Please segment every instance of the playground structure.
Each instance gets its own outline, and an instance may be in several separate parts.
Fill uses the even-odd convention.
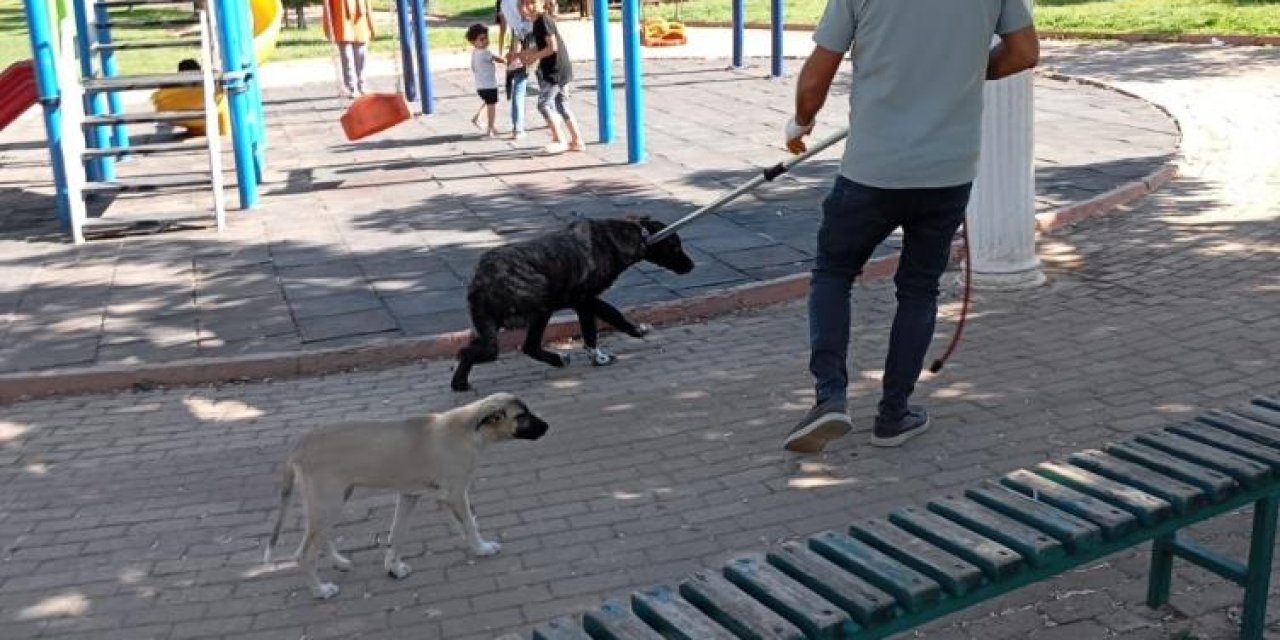
[[[282,22],[283,7],[278,0],[250,0],[249,8],[251,15],[255,58],[258,65],[265,63],[275,48]],[[203,91],[194,87],[168,87],[155,90],[150,99],[157,111],[203,110],[204,106]],[[215,97],[218,116],[218,129],[220,136],[230,133],[230,119],[224,94],[219,90]],[[194,135],[206,135],[204,118],[193,118],[189,120],[174,121],[175,125],[185,128]]]
[[[159,228],[208,216],[204,213],[177,212],[163,219],[126,223],[87,219],[85,199],[117,193],[172,188],[208,188],[212,197],[212,215],[217,228],[225,226],[221,136],[206,134],[203,149],[209,156],[207,175],[157,176],[118,179],[117,162],[136,155],[187,153],[202,148],[183,142],[137,142],[129,131],[134,125],[164,123],[187,128],[193,133],[229,132],[240,209],[256,207],[266,164],[267,140],[258,65],[268,60],[276,45],[284,13],[280,0],[214,0],[198,3],[175,0],[23,0],[33,58],[13,66],[0,80],[5,100],[0,109],[6,125],[34,103],[41,105],[53,173],[58,219],[76,243],[85,241],[86,233]],[[405,69],[418,69],[405,93],[421,97],[424,114],[434,109],[426,53],[425,6],[423,0],[397,2],[402,27]],[[131,49],[189,48],[198,46],[200,69],[157,74],[123,74],[115,53]],[[191,16],[139,19],[115,10],[181,4],[191,7]],[[196,36],[174,35],[158,31],[155,39],[113,40],[112,28],[183,28]],[[156,110],[128,112],[121,94],[132,91],[151,91]]]

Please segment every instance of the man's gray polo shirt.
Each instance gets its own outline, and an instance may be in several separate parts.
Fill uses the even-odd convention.
[[[1033,23],[1028,0],[830,0],[813,37],[816,44],[831,51],[846,52],[852,45],[853,73],[849,137],[839,172],[854,182],[881,188],[949,187],[974,180],[980,145],[982,93],[992,36],[1020,30]]]

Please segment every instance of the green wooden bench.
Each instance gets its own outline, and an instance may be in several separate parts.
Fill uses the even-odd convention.
[[[984,482],[963,492],[895,511],[887,518],[855,522],[847,532],[829,531],[761,553],[732,559],[721,570],[701,570],[675,586],[660,585],[632,593],[629,602],[612,600],[581,616],[557,618],[533,630],[534,640],[755,639],[781,640],[846,638],[861,640],[884,638],[1147,541],[1153,541],[1147,604],[1159,608],[1169,600],[1173,559],[1184,559],[1245,587],[1241,639],[1262,639],[1280,503],[1280,397],[1269,397],[1226,411],[1211,411],[1196,419],[1006,475],[997,482]],[[1252,535],[1247,565],[1222,556],[1181,535],[1184,527],[1253,504]]]

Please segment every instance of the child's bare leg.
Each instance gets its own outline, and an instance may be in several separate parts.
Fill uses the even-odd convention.
[[[479,119],[481,115],[484,111],[488,105],[487,106],[483,101],[473,116],[471,122],[475,127],[479,128]]]
[[[497,135],[497,131],[495,123],[496,117],[496,104],[487,104],[485,105],[487,117],[487,133],[490,135]]]
[[[559,143],[563,142],[564,134],[559,120],[554,117],[548,117],[546,119],[552,140],[552,143]]]
[[[581,147],[583,143],[576,118],[571,117],[565,120],[570,138],[569,144],[571,148],[576,148]]]
[[[553,86],[541,86],[537,104],[537,108],[547,123],[552,139],[552,144],[558,144],[563,142],[564,135],[557,117],[552,108],[553,101],[558,92],[558,88]]]

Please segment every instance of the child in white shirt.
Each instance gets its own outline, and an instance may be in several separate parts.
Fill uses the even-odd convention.
[[[498,90],[495,63],[505,63],[504,59],[493,54],[489,49],[488,27],[478,22],[467,29],[466,40],[473,45],[471,65],[475,81],[477,93],[484,102],[471,120],[474,125],[479,126],[479,118],[482,110],[487,114],[486,134],[490,137],[496,137],[498,133],[495,124]]]

